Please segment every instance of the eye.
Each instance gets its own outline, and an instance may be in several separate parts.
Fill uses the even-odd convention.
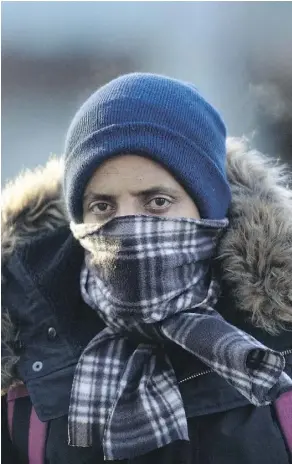
[[[111,205],[105,202],[96,202],[88,206],[91,213],[98,214],[109,213],[112,209]]]
[[[162,197],[156,197],[149,201],[146,206],[150,209],[155,211],[156,210],[160,210],[167,209],[172,203],[169,199]]]

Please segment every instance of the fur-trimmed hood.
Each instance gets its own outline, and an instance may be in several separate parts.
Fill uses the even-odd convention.
[[[221,242],[218,254],[218,260],[224,285],[228,286],[236,303],[236,310],[241,310],[249,314],[252,324],[272,334],[277,334],[287,326],[292,326],[292,193],[289,176],[285,169],[258,152],[249,149],[245,140],[229,138],[227,142],[227,170],[232,192],[232,204],[229,215],[230,225]],[[61,181],[63,169],[63,160],[52,159],[44,167],[26,171],[6,186],[2,194],[2,268],[16,247],[29,241],[32,237],[48,230],[53,230],[68,224],[61,192]],[[2,327],[2,342],[10,341],[16,335],[8,315],[3,310]],[[11,350],[9,358],[2,363],[6,375],[17,358]]]

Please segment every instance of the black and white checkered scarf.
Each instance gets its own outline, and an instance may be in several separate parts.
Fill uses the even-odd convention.
[[[281,385],[290,381],[284,372],[284,359],[281,355],[265,347],[255,339],[226,322],[214,309],[219,291],[217,282],[210,277],[210,262],[214,256],[219,236],[227,225],[227,220],[217,221],[161,218],[146,216],[129,216],[115,219],[100,228],[92,224],[71,225],[73,233],[87,251],[84,266],[81,273],[81,289],[84,300],[105,320],[106,328],[92,339],[79,359],[74,378],[69,411],[69,444],[75,446],[90,447],[94,440],[100,440],[106,460],[131,458],[143,454],[177,440],[188,440],[188,427],[184,408],[175,373],[167,354],[163,349],[163,341],[172,341],[196,356],[233,386],[254,405],[265,405],[270,403]],[[253,366],[248,364],[248,359],[255,356],[259,361]]]

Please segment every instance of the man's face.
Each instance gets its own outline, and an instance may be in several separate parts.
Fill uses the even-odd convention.
[[[97,169],[86,188],[83,200],[83,220],[87,223],[96,223],[103,224],[115,217],[130,215],[145,215],[169,217],[182,217],[199,219],[200,215],[196,206],[192,199],[170,173],[157,163],[147,158],[134,155],[122,155],[106,161]]]

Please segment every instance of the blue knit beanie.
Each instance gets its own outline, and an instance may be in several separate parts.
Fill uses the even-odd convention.
[[[96,91],[82,106],[73,119],[66,138],[65,157],[64,190],[65,200],[70,219],[77,223],[82,222],[83,210],[83,197],[86,186],[95,171],[104,160],[119,154],[142,154],[160,163],[170,171],[194,200],[200,212],[202,218],[219,219],[225,217],[230,203],[231,195],[226,176],[226,130],[224,124],[216,110],[200,95],[194,86],[168,77],[146,73],[134,73],[118,77]]]

